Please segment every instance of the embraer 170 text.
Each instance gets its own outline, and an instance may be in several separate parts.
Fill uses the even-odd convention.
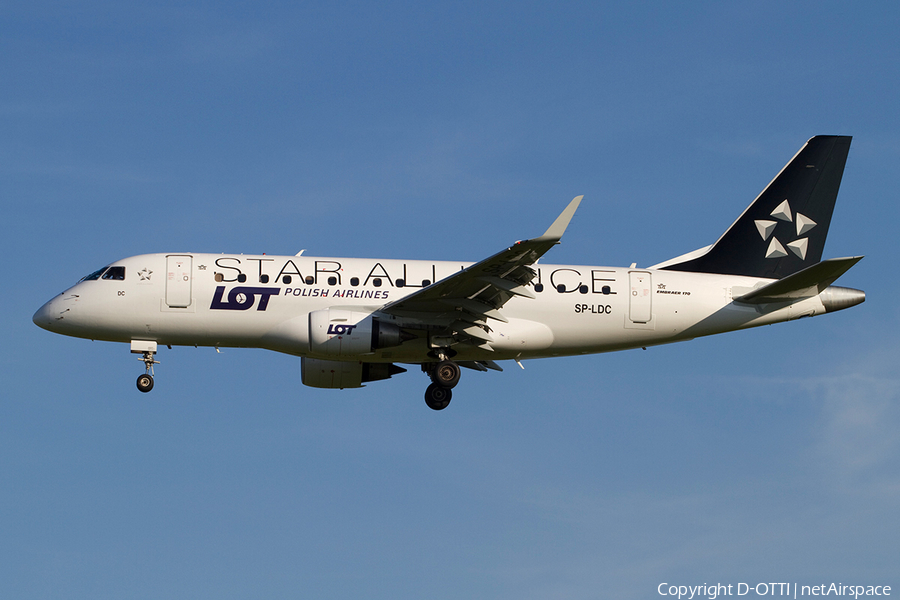
[[[863,257],[820,260],[851,141],[847,136],[820,136],[811,138],[715,244],[645,269],[543,264],[537,261],[560,240],[582,198],[576,196],[542,236],[518,242],[479,263],[433,261],[228,255],[184,253],[152,254],[124,258],[96,271],[41,307],[32,318],[37,325],[52,332],[83,338],[129,343],[147,367],[136,383],[143,393],[152,389],[154,357],[159,345],[264,348],[301,357],[302,383],[319,388],[353,388],[406,371],[398,364],[419,365],[431,380],[425,395],[427,405],[436,411],[447,407],[463,366],[477,371],[502,370],[497,361],[599,353],[663,344],[841,310],[865,301],[863,291],[830,285]]]

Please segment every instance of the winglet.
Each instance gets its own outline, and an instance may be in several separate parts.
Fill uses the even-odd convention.
[[[569,204],[542,236],[532,241],[551,241],[556,242],[560,240],[570,222],[584,195],[579,195],[572,200]]]

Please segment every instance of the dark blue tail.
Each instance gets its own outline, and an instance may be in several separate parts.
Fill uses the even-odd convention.
[[[661,269],[694,272],[741,275],[780,279],[820,262],[851,141],[851,136],[817,136],[810,139],[717,242],[701,255],[686,258],[683,262],[665,264]]]

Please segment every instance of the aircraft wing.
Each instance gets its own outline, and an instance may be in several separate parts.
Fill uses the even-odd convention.
[[[492,339],[487,324],[488,319],[508,322],[501,312],[503,307],[514,295],[534,299],[534,295],[528,285],[538,273],[531,266],[560,240],[583,197],[575,197],[542,236],[518,242],[496,254],[397,301],[385,305],[378,311],[405,320],[412,319],[455,339],[488,348]]]

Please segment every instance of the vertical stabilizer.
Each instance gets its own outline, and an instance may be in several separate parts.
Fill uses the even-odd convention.
[[[717,242],[702,254],[691,256],[681,262],[669,261],[660,265],[660,269],[739,275],[780,279],[820,262],[851,141],[851,136],[817,136],[809,140]]]

